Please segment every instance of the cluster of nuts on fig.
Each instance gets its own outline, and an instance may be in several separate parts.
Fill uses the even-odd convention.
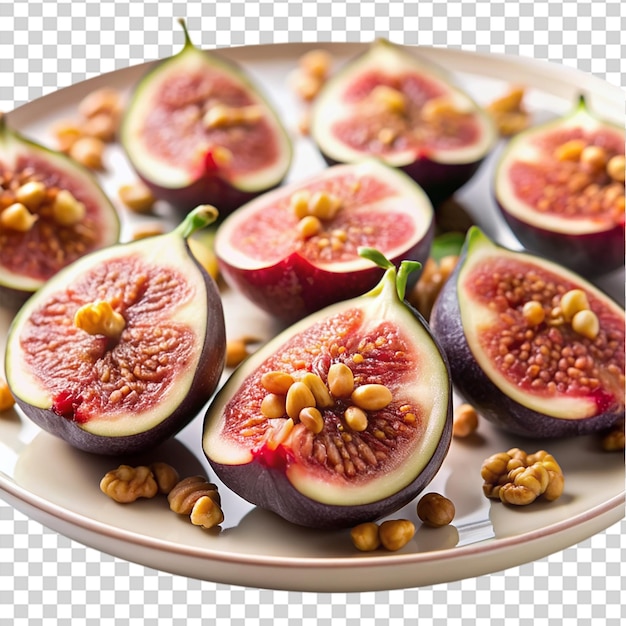
[[[0,230],[7,230],[21,232],[28,232],[41,217],[49,218],[60,227],[69,227],[77,225],[85,219],[86,213],[86,206],[80,201],[67,189],[61,189],[55,185],[49,186],[38,180],[33,170],[27,169],[19,173],[5,172],[2,178],[0,188]]]
[[[288,372],[278,371],[268,371],[261,376],[261,385],[267,393],[261,403],[261,413],[268,419],[285,418],[286,422],[280,431],[281,437],[274,440],[275,445],[279,443],[289,434],[295,423],[300,422],[309,430],[315,434],[320,433],[324,426],[322,411],[335,405],[335,399],[350,399],[350,403],[345,410],[343,415],[346,425],[354,431],[361,432],[368,428],[368,411],[382,410],[392,402],[392,393],[385,385],[374,383],[355,385],[354,375],[350,367],[343,362],[336,362],[329,367],[326,384],[319,375],[308,371],[297,378]]]
[[[386,520],[380,524],[373,522],[366,522],[351,528],[350,535],[354,546],[361,551],[376,551],[380,546],[389,551],[396,551],[407,545],[410,540],[414,537],[416,530],[415,524],[410,520],[402,518]],[[451,523],[455,515],[455,508],[453,503],[446,497],[434,491],[423,496],[417,503],[416,512],[422,524],[433,528],[445,526]]]
[[[126,325],[126,321],[122,315],[117,311],[115,311],[109,301],[97,301],[84,304],[76,310],[73,320],[74,326],[86,332],[91,335],[102,335],[111,339],[119,339]]]
[[[605,147],[589,143],[583,139],[571,139],[558,146],[554,151],[554,157],[562,168],[569,193],[562,205],[554,202],[558,195],[558,188],[553,185],[546,185],[542,191],[542,197],[537,204],[537,210],[561,210],[566,213],[575,214],[581,210],[586,214],[598,213],[602,211],[612,211],[618,218],[623,215],[625,207],[624,185],[625,177],[625,158],[623,154],[613,154]]]
[[[590,308],[586,292],[581,289],[571,289],[562,295],[559,306],[552,308],[547,314],[540,302],[532,300],[527,302],[523,305],[522,313],[526,321],[532,326],[536,326],[546,321],[549,325],[556,326],[568,323],[574,331],[580,335],[592,340],[596,338],[600,329],[598,317]]]
[[[329,246],[334,250],[341,248],[347,239],[347,232],[340,230],[335,230],[330,233],[323,233],[324,223],[333,219],[342,207],[341,198],[325,191],[316,191],[312,193],[306,189],[301,189],[292,194],[289,201],[289,208],[293,215],[299,220],[296,227],[299,236],[302,240],[307,240],[315,236],[319,236],[318,245],[321,249]]]
[[[156,462],[148,466],[131,466],[123,464],[107,473],[101,480],[100,487],[102,492],[117,502],[125,504],[131,503],[141,498],[152,498],[159,494],[166,495],[171,510],[179,515],[189,516],[192,524],[209,529],[217,526],[223,522],[224,518],[217,486],[202,476],[191,476],[181,480],[176,469],[164,462]]]
[[[107,87],[93,91],[81,100],[78,106],[78,119],[59,122],[54,128],[53,132],[58,144],[58,148],[86,167],[93,170],[99,170],[103,168],[103,156],[106,144],[115,140],[123,106],[121,95],[118,91],[112,88]]]
[[[530,116],[524,105],[523,100],[525,93],[525,89],[521,86],[513,86],[509,91],[502,96],[497,98],[487,105],[486,110],[492,117],[501,136],[508,137],[516,134],[526,129],[530,122]]]
[[[483,487],[483,492],[486,497],[493,499],[498,499],[504,503],[515,505],[528,505],[540,497],[544,500],[551,501],[555,500],[562,495],[564,488],[564,478],[562,470],[552,455],[543,450],[530,455],[518,448],[513,448],[505,452],[497,453],[484,460],[481,469],[481,476],[484,480]]]

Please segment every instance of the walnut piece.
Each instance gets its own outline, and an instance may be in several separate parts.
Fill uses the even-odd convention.
[[[151,470],[157,483],[159,493],[164,494],[169,494],[173,487],[179,482],[180,478],[177,470],[170,465],[163,462],[155,462],[150,465]]]
[[[171,490],[168,495],[168,500],[171,510],[178,514],[190,516],[191,522],[196,525],[200,525],[206,528],[211,528],[221,523],[224,518],[220,507],[221,501],[217,486],[202,476],[192,476],[179,481]]]
[[[139,498],[152,498],[158,493],[158,485],[149,467],[144,466],[132,467],[128,465],[120,465],[117,469],[109,471],[102,479],[100,483],[100,487],[101,491],[119,503],[128,503],[133,502]]]
[[[530,455],[518,448],[513,448],[508,451],[494,454],[483,462],[481,469],[481,475],[484,481],[483,486],[483,492],[486,497],[494,499],[499,499],[503,502],[514,505],[524,505],[532,503],[538,498],[550,501],[557,499],[564,491],[564,478],[562,470],[552,455],[543,450]]]

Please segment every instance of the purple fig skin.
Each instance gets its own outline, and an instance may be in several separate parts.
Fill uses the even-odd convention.
[[[219,292],[214,280],[202,269],[206,291],[207,326],[198,367],[188,393],[183,402],[174,408],[171,414],[150,430],[126,436],[110,437],[92,434],[81,428],[79,424],[57,414],[54,410],[35,407],[16,397],[16,402],[26,416],[42,429],[66,441],[72,446],[83,451],[104,456],[118,456],[137,453],[149,450],[178,433],[197,416],[216,389],[224,369],[226,341],[224,316]],[[201,268],[193,256],[187,245],[190,260]],[[132,414],[128,419],[132,421]]]
[[[308,498],[294,488],[280,469],[252,464],[238,466],[218,464],[208,459],[215,474],[236,493],[252,504],[274,512],[291,523],[301,526],[319,529],[333,529],[348,528],[364,522],[375,521],[393,513],[409,503],[423,491],[433,479],[439,470],[448,452],[451,440],[452,426],[452,407],[450,403],[444,430],[439,445],[425,468],[412,483],[400,491],[384,499],[369,504],[345,506],[327,505]]]
[[[236,188],[223,178],[205,175],[197,179],[185,187],[175,188],[159,186],[156,182],[143,175],[137,175],[149,189],[155,197],[168,203],[180,214],[184,215],[197,206],[203,204],[210,204],[216,207],[219,212],[218,222],[222,220],[237,209],[258,196],[279,186],[282,181],[271,187],[254,192],[247,192]]]
[[[26,301],[32,294],[32,292],[21,291],[4,285],[0,285],[0,306],[13,311],[17,311]]]
[[[456,267],[444,285],[431,312],[430,323],[431,329],[446,353],[450,364],[452,380],[456,391],[463,400],[473,406],[483,417],[504,430],[516,435],[531,439],[544,439],[579,436],[594,433],[611,426],[624,416],[624,412],[616,407],[589,418],[568,420],[549,416],[530,409],[513,400],[501,391],[488,377],[476,361],[467,342],[464,328],[462,324],[457,291],[457,278],[467,254],[463,251]]]
[[[232,285],[257,306],[286,324],[292,323],[335,302],[359,296],[375,286],[383,274],[383,270],[374,266],[356,272],[334,273],[323,270],[310,263],[298,253],[293,253],[275,265],[257,270],[241,269],[229,265],[226,259],[218,258],[220,271],[228,283]],[[433,239],[435,227],[434,221],[420,242],[400,257],[389,260],[398,265],[402,259],[427,259]],[[409,279],[408,289],[412,288],[422,270],[414,272]]]
[[[421,187],[427,195],[435,208],[444,201],[450,198],[457,191],[472,179],[479,169],[485,158],[467,163],[448,164],[440,163],[424,157],[419,157],[410,164],[397,168],[405,173]],[[326,155],[320,148],[320,153],[326,163],[330,166],[340,164]]]
[[[623,267],[626,252],[625,241],[626,232],[624,222],[604,231],[584,234],[566,234],[547,230],[520,220],[508,212],[501,202],[495,200],[505,220],[516,237],[525,248],[551,259],[588,278],[597,277]]]
[[[453,413],[452,391],[450,386],[443,426],[440,438],[432,455],[418,476],[409,484],[390,496],[363,505],[330,505],[316,501],[304,495],[295,488],[288,479],[283,466],[291,451],[281,445],[272,454],[275,460],[268,462],[260,458],[264,450],[249,463],[238,465],[232,465],[216,462],[211,457],[211,451],[203,448],[204,453],[211,467],[219,479],[233,491],[250,503],[275,513],[290,522],[300,526],[321,529],[335,529],[348,528],[363,522],[375,521],[393,513],[410,502],[427,487],[439,471],[449,451],[452,437]],[[420,313],[405,301],[406,305],[418,324],[425,328],[438,350],[445,368],[446,384],[450,385],[450,363],[440,343],[430,330],[428,324]],[[214,401],[219,405],[223,397],[228,398],[232,391],[227,382],[219,391]],[[203,429],[204,434],[212,427],[211,405],[205,414]],[[238,367],[246,369],[246,362]]]

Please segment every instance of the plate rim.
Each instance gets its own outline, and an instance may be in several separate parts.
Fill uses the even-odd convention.
[[[68,533],[43,522],[49,528],[80,542],[76,537],[78,529],[126,544],[153,550],[161,554],[207,559],[214,563],[225,563],[263,567],[281,566],[281,568],[311,570],[332,568],[340,571],[357,567],[372,567],[376,569],[401,566],[441,563],[478,555],[489,556],[511,552],[521,544],[535,542],[557,536],[564,539],[563,534],[576,528],[583,530],[595,523],[607,528],[626,502],[624,490],[587,510],[576,515],[521,534],[489,539],[457,547],[418,552],[345,556],[339,557],[328,556],[310,557],[278,556],[252,553],[246,554],[216,551],[211,548],[182,544],[111,525],[64,507],[31,492],[0,471],[0,497],[19,510],[36,510],[40,517],[28,516],[37,521],[48,516],[61,525],[67,524],[76,532]],[[495,78],[493,74],[480,71],[480,60],[487,60],[501,68],[514,66],[526,75],[535,68],[541,70],[543,83],[541,89],[552,95],[562,95],[559,90],[564,84],[572,88],[575,81],[584,77],[586,89],[595,100],[612,102],[612,106],[617,107],[616,99],[622,101],[625,94],[620,88],[592,74],[547,60],[456,48],[397,43],[402,47],[424,53],[428,57],[446,59],[466,58],[469,65],[476,65],[475,71],[448,67],[442,63],[444,71]],[[29,111],[42,99],[63,101],[71,91],[82,91],[108,81],[114,76],[122,83],[135,73],[139,77],[163,59],[155,59],[118,68],[54,90],[34,100],[23,104],[6,113],[8,121],[18,120],[16,127],[29,123]],[[270,56],[298,54],[312,48],[323,48],[331,50],[368,49],[368,42],[348,42],[320,41],[316,42],[288,42],[203,48],[231,58],[248,53]],[[503,75],[495,75],[496,79],[504,80]]]

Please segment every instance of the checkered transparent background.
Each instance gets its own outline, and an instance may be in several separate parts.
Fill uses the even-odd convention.
[[[174,19],[184,17],[194,40],[206,48],[265,43],[330,41],[368,41],[380,36],[399,43],[444,46],[542,59],[592,73],[617,86],[626,86],[626,4],[617,0],[602,2],[547,1],[489,2],[478,0],[426,2],[317,0],[262,2],[231,0],[160,3],[128,1],[36,2],[0,0],[0,110],[8,110],[65,86],[108,71],[173,54],[182,46],[182,34]],[[318,594],[260,590],[214,584],[173,576],[97,552],[46,529],[0,501],[0,626],[50,624],[127,624],[142,619],[145,624],[168,623],[190,626],[202,623],[261,624],[380,625],[418,622],[422,625],[473,624],[483,619],[495,625],[549,623],[616,625],[626,618],[622,589],[626,589],[624,536],[626,525],[624,521],[579,544],[541,560],[487,576],[416,589],[357,594]]]

